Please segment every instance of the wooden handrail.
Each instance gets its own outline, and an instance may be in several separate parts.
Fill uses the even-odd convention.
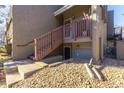
[[[51,34],[51,32],[53,33],[55,31],[63,27],[61,26],[59,27],[50,32],[45,33],[42,35],[34,39],[40,39],[45,36],[49,34]],[[24,47],[34,43],[34,40],[33,40],[29,42],[28,42],[25,44],[15,45],[19,47]]]
[[[43,34],[43,35],[38,37],[34,39],[34,46],[35,56],[35,60],[39,60],[45,57],[55,49],[63,43],[63,31],[62,26],[59,27],[47,33]]]
[[[50,33],[55,31],[63,27],[64,26],[60,26],[56,28],[51,31],[49,31],[46,33],[42,34],[42,35],[35,38],[35,39],[39,39],[45,36]]]
[[[15,45],[19,47],[24,47],[34,43],[34,40],[31,41],[25,44]]]

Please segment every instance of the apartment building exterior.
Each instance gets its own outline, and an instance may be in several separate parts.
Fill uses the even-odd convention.
[[[8,26],[8,30],[10,27],[11,31],[9,30],[5,33],[9,33],[12,32],[12,38],[10,43],[12,44],[12,57],[17,60],[26,58],[32,54],[34,54],[34,59],[36,60],[40,60],[49,56],[50,55],[62,55],[64,60],[65,59],[73,58],[78,59],[87,59],[94,58],[95,61],[98,61],[104,58],[104,51],[107,44],[107,6],[95,5],[72,5],[58,6],[60,5],[50,6],[48,5],[44,6],[40,5],[42,6],[13,6],[11,9],[12,17],[9,17],[12,19],[11,24],[13,26]]]
[[[56,20],[53,15],[53,12],[61,6],[33,6],[35,5],[30,6],[24,5],[18,6],[15,5],[10,8],[9,18],[7,19],[8,25],[8,29],[6,33],[7,35],[7,42],[10,44],[12,44],[12,55],[13,59],[21,59],[25,58],[31,54],[32,54],[34,50],[33,48],[33,44],[31,44],[27,46],[18,47],[17,45],[24,45],[31,41],[35,38],[45,33],[51,29],[58,27],[56,26],[58,25]]]

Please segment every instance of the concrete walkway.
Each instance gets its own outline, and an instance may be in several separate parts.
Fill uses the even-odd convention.
[[[45,64],[47,63],[40,62],[36,62],[36,63],[24,65],[19,65],[18,67],[18,71],[23,79],[24,79],[29,76],[33,73],[49,65]]]
[[[12,67],[18,65],[22,65],[29,64],[33,63],[33,61],[28,59],[24,60],[15,61],[11,60],[7,62],[4,63],[4,67]]]
[[[21,75],[17,72],[16,73],[6,74],[6,83],[7,87],[11,87],[11,85],[20,81],[21,79],[22,81],[22,79]]]
[[[19,82],[19,81],[24,79],[32,74],[37,71],[47,66],[48,66],[48,64],[41,62],[31,62],[31,60],[24,60],[21,62],[22,61],[10,62],[9,64],[9,62],[5,64],[4,63],[6,74],[6,83],[7,87],[11,87],[12,84]]]

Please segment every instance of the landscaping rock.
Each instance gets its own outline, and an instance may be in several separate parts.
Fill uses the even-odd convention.
[[[67,63],[66,62],[60,65],[53,67],[47,67],[37,72],[28,78],[17,83],[11,86],[14,88],[48,88],[113,88],[124,87],[124,64],[123,66],[124,61],[118,62],[117,64],[118,60],[110,59],[106,59],[103,61],[102,68],[101,65],[98,67],[101,67],[101,69],[99,68],[106,79],[105,81],[99,81],[98,79],[94,79],[94,80],[90,78],[84,66],[84,63],[82,62],[74,61]]]

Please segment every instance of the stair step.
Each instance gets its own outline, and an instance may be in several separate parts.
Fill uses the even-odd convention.
[[[36,63],[24,65],[19,65],[17,66],[18,70],[18,72],[16,72],[6,73],[6,81],[7,87],[10,87],[14,84],[24,79],[35,72],[47,66],[48,65],[42,62],[36,62]]]
[[[7,87],[11,87],[12,85],[13,84],[14,84],[22,80],[22,79],[21,75],[17,72],[15,73],[8,74],[7,72],[6,77],[6,81]]]
[[[25,79],[26,78],[35,72],[47,66],[47,64],[40,62],[36,62],[36,63],[25,65],[20,65],[18,66],[18,70],[22,78]]]
[[[11,73],[18,72],[18,70],[17,66],[7,67],[6,66],[4,67],[5,73],[9,73],[7,74]]]
[[[49,64],[39,61],[37,61],[34,63],[41,67],[44,68],[42,67],[47,67],[48,65]]]

